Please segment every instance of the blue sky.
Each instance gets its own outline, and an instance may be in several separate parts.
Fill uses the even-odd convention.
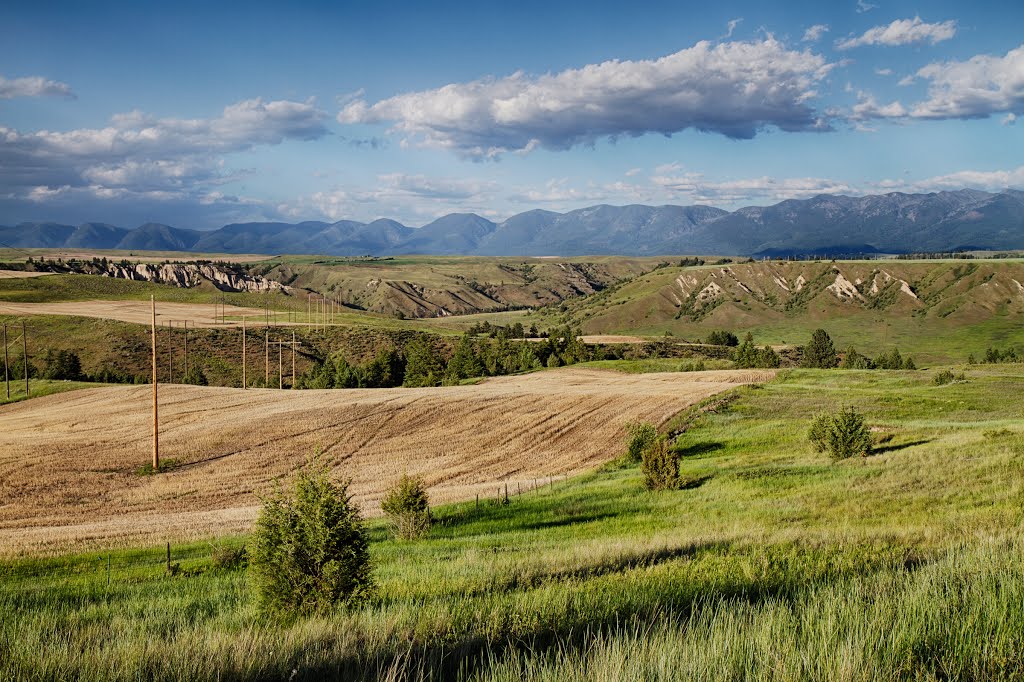
[[[496,220],[534,207],[562,211],[598,203],[708,204],[730,209],[828,193],[1024,188],[1024,81],[1024,3],[1015,2],[853,2],[733,3],[244,3],[4,3],[0,13],[0,225],[35,220],[107,222],[130,227],[149,221],[203,229],[245,220],[369,220],[386,216],[416,227],[449,212],[472,211]]]

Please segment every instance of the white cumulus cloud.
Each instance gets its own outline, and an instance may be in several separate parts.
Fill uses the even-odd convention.
[[[847,38],[836,42],[837,49],[843,50],[870,45],[893,46],[927,43],[933,44],[950,39],[955,36],[957,29],[956,22],[952,20],[936,23],[925,23],[918,15],[911,19],[896,20],[888,25],[873,27],[860,36]]]
[[[1001,56],[981,55],[975,56],[966,61],[954,61],[930,64],[917,71],[917,77],[929,81],[927,100],[913,107],[912,115],[917,118],[939,119],[948,118],[979,118],[1002,112],[1024,115],[1024,44]]]
[[[807,42],[817,42],[824,34],[830,30],[828,25],[822,24],[815,24],[805,30],[802,41]]]
[[[34,76],[9,79],[0,74],[0,99],[11,99],[19,97],[31,97],[56,96],[74,98],[74,94],[67,84],[38,76]]]
[[[669,135],[689,128],[739,139],[753,138],[763,128],[774,127],[788,132],[829,129],[811,103],[816,96],[815,87],[833,68],[823,57],[808,50],[792,50],[770,36],[760,41],[713,43],[706,41],[656,60],[624,61],[614,60],[536,77],[519,72],[503,78],[488,78],[399,95],[371,104],[360,98],[348,103],[337,116],[341,124],[389,123],[411,143],[447,149],[470,158],[493,158],[507,152],[527,152],[539,147],[559,151],[605,139],[654,133]]]
[[[861,95],[860,101],[854,106],[852,118],[861,120],[869,118],[942,119],[963,119],[984,118],[997,114],[1006,114],[1003,123],[1011,123],[1024,112],[1024,44],[1003,56],[977,55],[965,61],[953,61],[929,64],[917,71],[913,78],[928,82],[927,98],[922,101],[905,106],[897,101],[886,105],[879,105],[869,96]],[[909,84],[912,79],[908,76],[900,84]]]

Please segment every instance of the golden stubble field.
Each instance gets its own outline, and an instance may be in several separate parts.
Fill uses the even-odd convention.
[[[625,423],[641,418],[660,424],[693,403],[734,386],[770,379],[770,371],[714,371],[694,373],[625,374],[611,371],[567,368],[519,376],[494,378],[475,385],[445,388],[283,391],[170,385],[160,388],[162,457],[176,460],[177,468],[155,476],[136,473],[151,455],[151,386],[104,387],[54,395],[0,407],[0,555],[207,537],[246,531],[256,516],[259,495],[318,450],[339,476],[352,478],[352,491],[367,513],[374,514],[383,491],[404,472],[424,476],[435,502],[495,496],[507,481],[511,492],[532,487],[535,479],[579,473],[617,456],[622,450]]]

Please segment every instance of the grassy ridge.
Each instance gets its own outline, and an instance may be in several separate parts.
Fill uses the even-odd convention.
[[[508,506],[488,502],[444,507],[427,541],[394,542],[380,522],[370,524],[378,592],[365,607],[292,622],[269,619],[252,608],[243,570],[213,570],[203,544],[174,549],[183,573],[164,576],[161,548],[114,554],[111,585],[96,555],[0,563],[0,677],[16,679],[283,679],[422,677],[494,679],[1018,679],[1024,672],[1024,571],[1019,560],[1024,433],[1021,406],[1004,398],[1020,391],[1019,365],[968,370],[968,382],[935,387],[928,372],[793,371],[759,389],[743,389],[727,409],[701,417],[680,442],[683,474],[697,482],[689,491],[644,492],[637,468],[612,468],[516,497]],[[807,421],[819,408],[855,404],[886,441],[872,457],[832,464],[812,451],[804,437]]]

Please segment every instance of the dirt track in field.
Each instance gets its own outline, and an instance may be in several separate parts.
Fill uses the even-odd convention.
[[[0,279],[21,279],[39,277],[48,275],[52,273],[38,272],[32,272],[12,270],[0,270]]]
[[[149,301],[116,301],[95,300],[91,301],[40,303],[22,303],[0,302],[0,315],[28,316],[33,315],[68,315],[112,320],[149,325],[151,321],[151,305]],[[162,326],[172,320],[179,325],[186,319],[191,327],[220,327],[241,326],[241,321],[236,318],[252,315],[251,326],[263,326],[265,312],[261,309],[227,306],[226,311],[228,319],[226,324],[218,322],[220,307],[213,304],[204,304],[157,302],[157,323]]]
[[[268,491],[274,478],[288,474],[316,449],[340,476],[352,478],[352,491],[368,513],[374,514],[380,494],[404,472],[424,476],[435,502],[491,496],[507,481],[511,491],[532,487],[534,479],[583,472],[621,453],[625,423],[640,418],[660,424],[692,403],[740,384],[769,380],[773,373],[761,371],[637,374],[568,368],[521,376],[494,378],[476,385],[446,388],[289,391],[165,386],[160,393],[162,455],[177,461],[177,468],[156,476],[138,475],[136,469],[149,460],[151,451],[151,386],[96,388],[49,396],[0,407],[0,555],[196,538],[246,531],[256,515],[259,494]]]

